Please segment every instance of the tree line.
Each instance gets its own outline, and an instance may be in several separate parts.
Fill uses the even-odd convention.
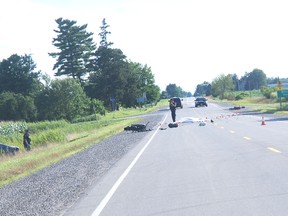
[[[266,74],[260,69],[257,68],[250,72],[246,72],[240,79],[236,74],[230,74],[226,75],[222,74],[213,79],[212,83],[206,82],[206,81],[201,84],[198,84],[195,91],[194,96],[209,96],[211,95],[215,97],[220,97],[218,98],[223,99],[228,96],[227,92],[234,91],[244,91],[257,90],[261,90],[264,96],[270,99],[272,91],[276,91],[276,87],[269,88],[268,84],[277,84],[280,78],[267,78]],[[288,79],[280,79],[284,81]]]
[[[146,65],[128,60],[124,53],[118,48],[112,48],[113,43],[107,39],[111,33],[105,19],[103,19],[99,34],[100,40],[99,47],[93,40],[93,33],[86,30],[88,24],[82,25],[78,25],[76,21],[60,18],[55,20],[58,26],[55,30],[56,36],[51,43],[57,48],[57,52],[52,52],[48,54],[57,61],[53,68],[56,79],[52,79],[49,75],[36,70],[36,64],[33,60],[31,55],[22,55],[14,54],[0,62],[0,120],[19,120],[32,121],[65,119],[70,121],[78,117],[85,116],[97,113],[104,115],[106,110],[112,110],[121,106],[126,107],[131,107],[144,103],[157,103],[160,98],[160,89],[155,83],[154,76],[150,67]]]
[[[171,83],[167,85],[165,91],[162,91],[161,95],[161,99],[165,99],[173,97],[191,97],[192,95],[192,93],[191,92],[187,92],[183,90],[179,85],[178,87],[175,83]]]

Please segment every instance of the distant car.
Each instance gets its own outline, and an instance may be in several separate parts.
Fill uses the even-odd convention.
[[[182,100],[184,100],[178,97],[173,97],[170,99],[174,99],[174,100],[176,104],[176,108],[181,108],[182,110],[183,106]]]
[[[195,100],[195,107],[204,106],[208,107],[206,106],[208,106],[207,101],[208,100],[204,97],[197,97]]]

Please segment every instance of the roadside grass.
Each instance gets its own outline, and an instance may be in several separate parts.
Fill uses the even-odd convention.
[[[280,102],[275,99],[268,99],[262,96],[258,96],[256,97],[250,97],[239,100],[227,101],[229,100],[224,100],[221,102],[225,102],[233,104],[235,106],[242,106],[249,107],[249,109],[259,112],[272,114],[283,115],[288,115],[288,104],[287,100],[283,100],[282,103],[282,107],[280,106]]]
[[[9,143],[9,144],[19,146],[21,150],[14,156],[0,155],[0,187],[4,186],[26,176],[71,156],[91,146],[96,144],[102,140],[118,133],[122,131],[125,126],[141,121],[141,118],[137,115],[149,113],[156,110],[160,107],[167,105],[167,100],[162,100],[155,106],[151,106],[143,108],[127,109],[121,109],[118,111],[108,113],[100,119],[96,121],[83,122],[79,123],[71,123],[64,121],[43,122],[31,123],[27,123],[28,128],[31,130],[32,150],[28,152],[23,150],[22,141],[24,135],[20,133],[9,136],[0,137],[0,142]]]
[[[61,143],[50,143],[44,146],[40,146],[35,148],[28,152],[22,151],[14,156],[7,157],[2,157],[0,160],[1,165],[0,168],[0,187],[10,183],[50,165],[68,157],[85,149],[92,145],[93,145],[104,139],[117,133],[121,132],[126,125],[131,124],[135,122],[140,119],[126,119],[128,120],[113,121],[108,125],[104,127],[96,128],[92,130],[80,133],[73,133],[73,138],[69,141]],[[66,136],[71,138],[71,133]]]

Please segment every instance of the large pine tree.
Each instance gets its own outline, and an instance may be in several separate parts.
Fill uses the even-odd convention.
[[[86,75],[92,70],[91,63],[92,58],[96,48],[96,46],[92,39],[93,33],[86,32],[87,25],[78,26],[75,21],[68,20],[68,19],[59,18],[55,21],[58,25],[58,29],[54,31],[58,34],[56,38],[53,39],[53,45],[61,51],[48,54],[54,58],[58,58],[52,70],[57,70],[54,76],[60,76],[64,75],[72,77],[79,80],[82,83]]]
[[[110,34],[112,33],[106,29],[108,29],[111,26],[106,23],[106,19],[104,18],[102,21],[102,26],[100,26],[101,32],[97,35],[99,35],[101,40],[100,41],[100,45],[107,48],[111,46],[112,44],[113,46],[113,42],[108,42],[107,39],[107,35]]]

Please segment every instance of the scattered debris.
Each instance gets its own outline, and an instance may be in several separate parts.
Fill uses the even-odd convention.
[[[174,128],[178,127],[178,124],[176,123],[169,123],[168,126],[170,128]]]
[[[151,131],[151,129],[147,129],[147,126],[149,122],[145,123],[147,124],[133,124],[130,126],[125,127],[124,130],[125,131],[139,132],[150,131]]]
[[[205,122],[201,122],[200,121],[199,126],[205,126],[207,124]]]
[[[235,106],[233,107],[228,109],[231,110],[238,110],[246,107],[244,106]]]
[[[19,147],[15,146],[10,146],[3,144],[0,143],[0,153],[10,154],[15,155],[15,153],[19,151]]]

